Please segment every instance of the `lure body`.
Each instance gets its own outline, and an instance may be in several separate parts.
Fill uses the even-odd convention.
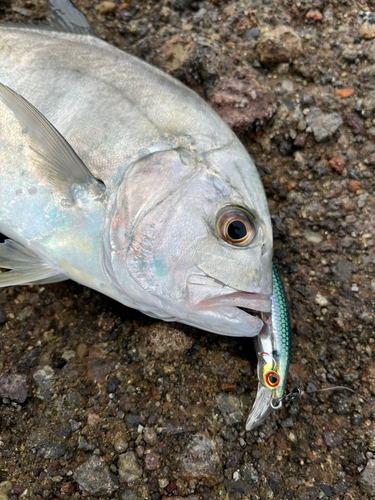
[[[255,339],[255,345],[258,361],[258,377],[259,383],[257,396],[247,421],[246,426],[247,431],[253,429],[261,424],[264,420],[273,410],[281,407],[281,401],[285,388],[290,360],[291,338],[291,334],[290,319],[285,291],[281,278],[275,263],[273,261],[273,281],[272,310],[271,314],[264,322],[264,326],[259,334]]]

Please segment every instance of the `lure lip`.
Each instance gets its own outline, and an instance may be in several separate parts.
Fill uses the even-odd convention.
[[[255,401],[247,419],[246,424],[246,430],[248,431],[253,430],[261,424],[274,410],[273,405],[272,407],[273,392],[269,389],[259,382],[258,385],[258,389]]]

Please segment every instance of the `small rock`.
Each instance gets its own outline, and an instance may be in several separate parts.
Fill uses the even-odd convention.
[[[0,397],[9,399],[18,403],[24,403],[28,395],[28,387],[27,376],[20,374],[13,374],[8,372],[4,372],[0,374]]]
[[[88,371],[88,378],[99,383],[104,383],[106,379],[106,376],[110,374],[114,370],[116,363],[115,361],[107,358],[103,357],[100,353],[93,349],[89,350]]]
[[[144,458],[145,462],[145,469],[149,471],[157,470],[160,466],[160,455],[156,453],[152,452],[148,452],[150,453],[146,453]]]
[[[252,27],[245,32],[244,38],[247,40],[254,40],[260,38],[261,34],[261,33],[257,28],[253,27]]]
[[[124,453],[127,449],[128,447],[128,443],[122,439],[118,439],[114,444],[115,451],[120,454]]]
[[[26,321],[28,319],[33,315],[33,310],[31,306],[28,306],[26,307],[20,311],[20,312],[17,316],[17,320],[20,322]]]
[[[345,122],[346,124],[355,135],[363,135],[364,131],[364,120],[359,117],[357,113],[349,113],[345,115]]]
[[[192,338],[185,334],[182,330],[160,323],[148,330],[146,337],[147,350],[151,351],[152,355],[157,358],[166,358],[170,360],[177,359],[182,359],[190,348],[192,347],[193,342]]]
[[[360,28],[359,32],[361,36],[365,39],[369,40],[375,38],[375,25],[368,23],[370,22],[365,22]]]
[[[54,371],[50,366],[46,365],[46,366],[40,368],[33,374],[33,378],[36,385],[36,394],[38,398],[43,399],[50,399],[53,394],[52,386],[55,380]]]
[[[30,17],[32,14],[31,10],[16,6],[12,6],[12,11],[17,13],[25,17]]]
[[[95,6],[95,10],[101,15],[107,15],[112,13],[115,12],[116,8],[116,4],[110,1],[105,1]]]
[[[343,49],[342,57],[345,61],[351,63],[355,62],[355,61],[359,55],[357,51],[349,49],[345,49],[344,51]]]
[[[315,11],[311,10],[306,13],[305,17],[307,20],[311,20],[316,22],[321,21],[323,20],[323,16],[319,11]]]
[[[323,438],[326,445],[330,448],[335,448],[339,446],[340,446],[343,440],[342,436],[338,433],[336,432],[327,431],[323,432]]]
[[[335,95],[340,97],[343,99],[345,99],[354,95],[355,93],[354,89],[352,88],[348,88],[346,89],[338,89],[336,90]]]
[[[362,103],[362,115],[366,117],[366,118],[370,118],[373,116],[375,109],[375,91],[368,91],[366,93]]]
[[[37,446],[37,455],[45,459],[55,459],[65,455],[66,450],[65,448],[65,444],[61,443],[42,443]]]
[[[121,500],[137,500],[139,498],[134,492],[130,490],[126,490],[122,495]]]
[[[334,112],[332,113],[325,113],[318,108],[312,107],[306,117],[306,121],[311,128],[313,132],[316,142],[320,143],[328,141],[339,128],[343,124],[343,120],[340,114]]]
[[[64,483],[61,487],[61,493],[70,496],[74,493],[75,487],[75,483],[72,481],[71,481]]]
[[[117,378],[117,377],[112,376],[107,383],[106,388],[106,389],[109,394],[111,393],[115,393],[117,389],[117,388],[120,384],[120,382]]]
[[[241,402],[237,396],[233,394],[221,393],[216,397],[216,403],[219,409],[222,413],[224,417],[225,422],[230,426],[236,423],[242,422],[243,418],[243,414]]]
[[[237,133],[243,133],[255,124],[267,121],[272,117],[276,110],[273,100],[269,92],[265,87],[261,86],[257,80],[258,73],[254,70],[246,67],[235,71],[232,76],[223,78],[214,90],[209,102],[214,109],[233,130]]]
[[[179,459],[179,468],[182,478],[200,479],[213,485],[217,484],[223,481],[222,467],[219,453],[218,444],[203,434],[198,434],[193,436]]]
[[[309,228],[308,227],[305,231],[305,239],[310,242],[318,244],[323,240],[323,236],[318,231],[314,231]]]
[[[142,476],[142,468],[139,463],[135,454],[132,450],[127,453],[120,455],[118,462],[118,468],[119,478],[120,482],[134,482]]]
[[[154,446],[156,443],[157,445],[158,440],[156,432],[153,428],[146,428],[146,429],[143,435],[143,440],[148,444],[152,446]]]
[[[95,445],[91,444],[88,443],[83,437],[84,436],[79,436],[78,441],[78,449],[83,449],[87,451],[92,451],[95,449]]]
[[[360,485],[362,492],[371,496],[375,496],[375,460],[371,459],[368,462],[366,467],[361,474],[359,480]]]
[[[340,174],[342,174],[345,167],[345,161],[344,157],[340,156],[338,157],[332,158],[329,162],[329,164],[333,170]]]
[[[118,487],[117,479],[111,474],[109,468],[104,460],[100,457],[93,455],[84,463],[76,469],[73,476],[75,481],[77,482],[82,489],[87,491],[94,496],[96,494],[101,495],[111,495]]]
[[[325,307],[329,305],[329,303],[328,299],[319,293],[317,293],[315,299],[315,303],[322,307]]]
[[[258,42],[256,49],[259,58],[262,63],[266,65],[287,62],[292,59],[298,58],[302,51],[302,47],[300,39],[296,32],[291,27],[281,26],[274,30],[262,35]]]

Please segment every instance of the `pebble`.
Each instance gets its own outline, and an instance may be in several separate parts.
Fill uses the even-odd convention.
[[[257,28],[253,27],[246,31],[244,36],[245,40],[255,40],[261,37],[261,33]]]
[[[227,393],[220,393],[216,399],[216,403],[219,409],[223,415],[225,421],[230,427],[234,424],[242,422],[244,413],[243,415],[242,407],[241,403],[239,399],[236,395]]]
[[[368,91],[365,96],[362,102],[362,115],[367,118],[371,118],[373,116],[375,109],[375,91]]]
[[[329,304],[329,303],[328,299],[319,293],[317,293],[315,297],[315,303],[322,307],[328,306]]]
[[[292,28],[284,26],[279,26],[278,28],[262,35],[259,39],[256,49],[259,59],[263,64],[267,65],[281,63],[298,58],[302,51],[302,47],[300,39],[297,33]]]
[[[144,433],[143,436],[143,440],[148,444],[152,446],[154,446],[156,443],[157,445],[158,440],[156,432],[153,428],[146,428]]]
[[[52,386],[54,382],[55,378],[54,370],[49,366],[47,365],[40,368],[33,374],[33,378],[36,386],[36,394],[38,398],[43,399],[50,399],[53,394]]]
[[[101,15],[107,15],[112,13],[115,12],[116,8],[116,4],[113,2],[107,1],[105,1],[95,6],[95,10]]]
[[[340,97],[343,99],[345,99],[354,95],[355,93],[354,89],[352,88],[348,88],[346,89],[338,89],[336,90],[335,95]]]
[[[114,444],[115,451],[120,454],[124,453],[128,448],[128,442],[127,442],[122,439],[118,439]]]
[[[306,240],[313,243],[318,244],[322,242],[323,240],[323,236],[319,233],[321,232],[311,230],[310,228],[307,228],[304,235]]]
[[[341,444],[343,440],[342,435],[338,433],[333,431],[327,431],[323,432],[323,438],[326,445],[330,448],[335,448],[341,445]]]
[[[16,6],[12,6],[12,11],[17,13],[25,17],[30,17],[32,14],[31,10]]]
[[[137,500],[139,498],[134,492],[130,490],[126,490],[122,495],[121,500]]]
[[[88,373],[88,378],[96,382],[101,384],[105,382],[107,376],[114,370],[116,363],[115,361],[104,357],[102,354],[93,349],[89,350]]]
[[[364,39],[369,40],[375,38],[375,25],[368,23],[370,22],[366,22],[360,27],[359,32],[359,33]]]
[[[333,170],[340,174],[342,174],[344,170],[345,166],[345,161],[344,157],[340,156],[336,157],[335,157],[329,160],[329,164]]]
[[[320,143],[328,141],[339,128],[343,124],[343,120],[341,115],[335,112],[329,113],[325,113],[320,109],[316,107],[312,107],[309,112],[306,116],[306,121],[311,128],[315,138],[316,142]]]
[[[149,471],[157,470],[160,466],[160,455],[156,453],[152,452],[147,452],[144,457],[145,469]]]
[[[66,451],[65,444],[61,443],[42,443],[37,446],[37,455],[45,459],[56,459],[64,455]]]
[[[120,482],[134,482],[142,476],[142,469],[134,452],[133,451],[129,451],[119,456],[118,465],[118,470],[119,478]]]
[[[93,495],[111,495],[118,487],[118,482],[116,477],[111,474],[109,468],[104,460],[100,456],[93,455],[89,459],[76,469],[73,475],[74,479],[82,489]]]
[[[158,358],[179,359],[183,359],[187,352],[192,346],[193,342],[192,338],[187,335],[181,330],[172,327],[166,324],[158,324],[155,326],[150,328],[146,336],[146,342],[154,357]]]
[[[362,472],[359,479],[359,482],[362,492],[371,496],[375,496],[375,460],[371,459],[367,462],[366,468]]]
[[[323,20],[323,16],[319,11],[315,11],[311,10],[306,13],[305,17],[307,20],[311,20],[316,22],[321,21]]]
[[[244,67],[235,71],[231,76],[222,78],[215,88],[209,101],[211,105],[223,119],[235,132],[240,134],[245,132],[252,126],[257,123],[262,123],[269,120],[272,117],[276,110],[272,97],[269,91],[258,82],[258,73],[250,68]]]
[[[217,443],[203,434],[197,434],[191,438],[179,460],[179,470],[182,478],[202,479],[212,485],[220,483],[223,479],[222,467]]]
[[[13,374],[8,372],[4,372],[0,374],[0,398],[7,398],[18,403],[24,403],[28,395],[28,384],[27,377],[22,374]]]

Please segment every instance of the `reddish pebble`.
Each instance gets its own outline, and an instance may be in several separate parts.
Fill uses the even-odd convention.
[[[172,493],[173,491],[177,489],[177,487],[176,482],[172,482],[165,488],[168,493]]]
[[[318,11],[313,11],[311,10],[307,12],[305,17],[307,18],[305,19],[316,21],[322,21],[323,17],[323,15]]]
[[[356,190],[361,186],[361,182],[356,180],[353,180],[349,183],[352,188]]]
[[[344,99],[354,95],[355,92],[353,88],[348,88],[346,89],[337,89],[335,93],[335,95],[340,97]]]
[[[222,383],[221,386],[221,390],[227,392],[236,392],[236,385],[235,383],[233,384]]]
[[[15,472],[16,468],[14,465],[8,468],[10,469],[8,470],[9,474],[13,474]]]
[[[156,453],[150,452],[145,455],[145,469],[149,471],[155,470],[159,468],[160,466],[160,456]],[[177,487],[175,486],[174,490]]]
[[[337,157],[335,157],[330,160],[329,163],[333,170],[334,170],[341,175],[345,167],[345,161],[343,157],[341,156]]]
[[[50,466],[50,469],[55,472],[59,470],[60,468],[60,464],[57,460],[53,460]]]
[[[153,398],[154,399],[158,401],[162,398],[161,397],[156,387],[154,387],[151,389],[151,393]]]
[[[75,485],[73,481],[69,481],[71,482],[64,483],[61,487],[61,493],[68,495],[72,495],[75,489]]]

